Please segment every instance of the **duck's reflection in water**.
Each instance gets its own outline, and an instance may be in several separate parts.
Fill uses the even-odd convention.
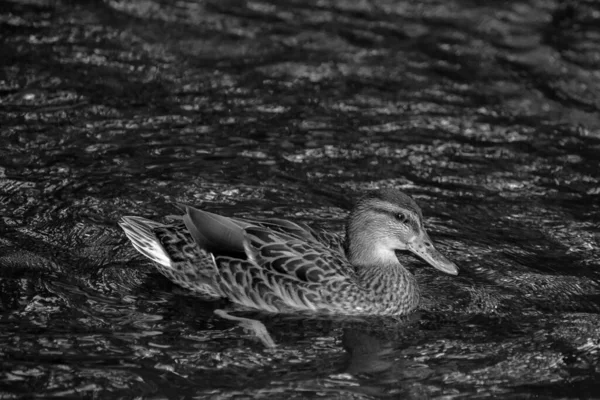
[[[414,349],[420,338],[418,322],[420,318],[420,312],[407,317],[390,319],[377,318],[351,324],[343,329],[342,345],[347,353],[347,359],[342,371],[354,379],[360,381],[360,392],[373,396],[382,397],[392,396],[396,397],[402,395],[403,398],[421,398],[425,393],[421,381],[432,374],[431,368],[416,359]]]
[[[349,357],[346,372],[352,374],[359,374],[378,373],[389,369],[395,362],[398,347],[402,345],[410,334],[407,330],[417,328],[416,324],[419,314],[417,313],[409,317],[387,319],[381,318],[373,319],[369,318],[364,321],[348,323],[343,329],[343,334],[341,339],[343,348],[347,351]]]

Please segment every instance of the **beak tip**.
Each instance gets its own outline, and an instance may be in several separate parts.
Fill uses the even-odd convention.
[[[459,274],[460,270],[456,264],[452,263],[451,264],[444,266],[444,269],[440,268],[442,271],[450,275],[454,275],[455,276]]]

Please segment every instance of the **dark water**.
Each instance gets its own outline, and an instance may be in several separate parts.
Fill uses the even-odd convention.
[[[481,3],[472,1],[145,1],[9,1],[0,3],[0,398],[311,399],[600,398],[600,48],[600,4],[593,1],[510,1]],[[173,202],[190,203],[231,216],[282,216],[334,230],[341,230],[349,198],[374,187],[398,187],[415,197],[423,208],[431,236],[463,272],[457,277],[446,276],[411,258],[405,259],[426,294],[421,311],[406,321],[313,319],[255,314],[265,323],[279,347],[269,350],[237,326],[212,314],[218,304],[202,303],[155,272],[149,263],[134,251],[116,225],[120,216],[133,214],[158,219],[176,211]]]

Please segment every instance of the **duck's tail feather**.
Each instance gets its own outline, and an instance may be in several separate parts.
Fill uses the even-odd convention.
[[[213,300],[223,296],[214,280],[217,274],[215,258],[211,253],[199,247],[194,241],[181,220],[176,225],[167,225],[155,222],[144,218],[132,216],[127,216],[122,218],[119,224],[136,249],[142,254],[156,263],[157,270],[177,284],[193,291],[205,300]]]
[[[154,229],[166,227],[164,225],[141,217],[131,216],[124,216],[118,225],[124,230],[126,235],[132,243],[135,249],[148,258],[157,263],[169,269],[172,265],[171,259],[156,236]]]

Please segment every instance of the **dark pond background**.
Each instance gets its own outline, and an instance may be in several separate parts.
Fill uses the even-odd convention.
[[[267,1],[64,1],[5,1],[0,3],[0,398],[287,399],[324,399],[600,398],[600,3],[593,1]],[[328,230],[341,230],[350,198],[375,187],[397,187],[412,195],[422,206],[432,239],[463,271],[458,277],[444,275],[408,256],[405,260],[426,294],[421,311],[406,321],[321,319],[258,314],[279,346],[269,350],[237,325],[214,316],[215,304],[203,303],[161,276],[131,247],[115,223],[124,215],[140,215],[158,220],[176,211],[175,202],[189,203],[232,216],[283,217],[314,224]]]

